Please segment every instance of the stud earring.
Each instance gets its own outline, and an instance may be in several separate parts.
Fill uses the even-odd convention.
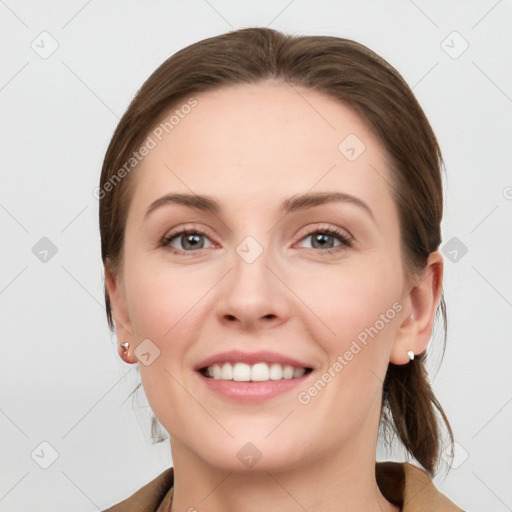
[[[411,350],[410,349],[407,353],[408,356],[411,361],[414,360],[415,355],[413,351]]]
[[[120,346],[126,351],[128,350],[129,346],[129,342],[123,342],[125,343],[121,343]]]

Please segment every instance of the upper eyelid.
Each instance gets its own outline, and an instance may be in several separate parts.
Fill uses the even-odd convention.
[[[176,236],[188,232],[196,232],[205,235],[211,236],[210,233],[211,229],[202,227],[196,227],[193,223],[189,223],[176,228],[171,229],[161,238],[171,238]]]
[[[301,229],[300,234],[296,240],[301,240],[305,237],[313,234],[318,232],[329,231],[340,232],[336,235],[341,235],[353,242],[354,238],[353,235],[347,229],[332,225],[325,223],[321,223],[316,227],[309,227]]]

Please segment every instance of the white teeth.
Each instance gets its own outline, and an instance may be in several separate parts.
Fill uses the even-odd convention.
[[[229,363],[225,363],[222,367],[220,378],[220,379],[225,380],[232,380],[233,378],[233,368],[231,364]]]
[[[267,364],[265,363],[258,363],[254,365],[253,364],[251,371],[251,380],[254,381],[265,381],[269,380],[269,368]]]
[[[294,368],[293,378],[298,378],[302,377],[305,373],[305,368]]]
[[[222,374],[222,370],[220,366],[221,365],[215,364],[214,366],[209,368],[210,372],[209,372],[211,377],[212,375],[214,379],[220,379]],[[213,376],[212,374],[213,372]]]
[[[276,363],[275,363],[270,366],[270,380],[281,380],[283,377],[283,370],[281,365]]]
[[[286,365],[283,369],[283,378],[286,379],[292,379],[294,375],[294,369],[292,366]]]
[[[262,382],[270,380],[292,379],[302,377],[306,372],[305,368],[282,365],[278,363],[267,364],[262,362],[251,365],[242,362],[238,362],[233,365],[227,362],[222,365],[216,364],[209,366],[206,370],[206,375],[217,380],[232,380],[242,382],[254,381],[255,382]]]
[[[233,367],[232,375],[232,379],[236,381],[251,381],[251,368],[248,364],[242,363],[235,363]],[[229,364],[228,362],[224,365]]]

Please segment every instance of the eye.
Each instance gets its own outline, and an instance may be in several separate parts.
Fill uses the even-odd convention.
[[[344,248],[351,247],[352,243],[351,239],[340,230],[332,228],[324,228],[313,231],[300,239],[299,246],[306,248],[318,249],[326,253],[335,252]],[[169,248],[174,252],[178,253],[189,252],[194,252],[209,248],[213,246],[213,244],[206,234],[196,229],[188,229],[166,235],[160,242],[160,246]],[[311,240],[311,248],[303,245],[307,240]]]
[[[205,234],[196,230],[185,230],[167,236],[162,239],[161,244],[163,246],[167,246],[173,249],[177,252],[192,252],[210,247],[212,246],[211,242]]]
[[[331,228],[325,228],[310,232],[309,234],[302,238],[300,243],[302,244],[309,239],[311,240],[311,249],[319,249],[326,252],[333,252],[344,247],[351,247],[352,241],[342,231]]]

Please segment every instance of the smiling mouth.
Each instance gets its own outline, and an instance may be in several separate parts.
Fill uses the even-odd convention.
[[[226,362],[222,364],[216,364],[203,368],[199,370],[204,377],[216,380],[220,380],[242,382],[262,382],[269,381],[290,380],[300,378],[312,371],[312,368],[297,367],[275,363],[268,363],[262,362],[251,365],[241,362],[232,363]]]

